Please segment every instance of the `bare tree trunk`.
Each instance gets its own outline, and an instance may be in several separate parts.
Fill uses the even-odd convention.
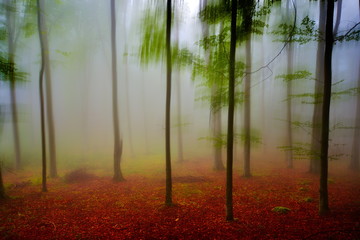
[[[211,100],[210,117],[211,121],[210,126],[212,137],[217,140],[222,138],[221,119],[221,107],[217,107],[222,104],[218,100],[222,98],[218,96],[219,86],[218,80],[215,81],[212,81],[211,92]],[[214,144],[214,150],[213,148],[214,156],[214,170],[219,171],[226,170],[222,161],[222,146],[218,146],[217,144]],[[209,36],[209,27],[206,22],[202,22],[202,29],[204,38]],[[210,63],[210,48],[205,51],[205,62],[208,67]],[[202,0],[200,5],[200,9],[204,9],[207,5],[207,0]],[[223,29],[223,25],[221,22],[220,29],[220,33]]]
[[[50,177],[57,177],[57,171],[56,150],[55,129],[53,113],[52,92],[52,83],[51,76],[50,59],[49,54],[48,35],[48,31],[46,25],[45,11],[44,0],[39,1],[41,12],[40,11],[41,19],[41,27],[42,43],[44,51],[44,69],[46,84],[46,110],[48,130],[49,144],[50,173]]]
[[[286,150],[286,155],[287,167],[289,168],[293,168],[293,156],[292,147],[293,143],[292,138],[292,101],[291,97],[292,93],[292,81],[288,81],[287,84],[287,136],[287,141],[286,145],[290,148],[287,152]],[[293,58],[294,46],[291,41],[292,40],[292,36],[291,35],[290,41],[288,45],[287,64],[287,73],[288,75],[293,73]],[[289,16],[289,6],[290,2],[288,0],[287,2],[287,13]]]
[[[176,85],[177,93],[177,113],[178,129],[177,127],[178,133],[178,162],[183,162],[184,160],[183,153],[182,126],[182,121],[181,112],[182,114],[181,107],[181,85],[180,70],[177,70],[176,75],[176,79],[177,87]]]
[[[13,131],[14,144],[15,156],[15,168],[20,170],[22,161],[21,158],[21,153],[19,133],[18,118],[17,110],[16,89],[16,85],[15,70],[13,67],[9,73],[10,91],[10,97],[13,125],[12,123]],[[16,1],[5,0],[6,16],[6,24],[8,36],[8,62],[11,66],[15,66],[15,62],[14,58],[16,49],[15,48],[16,43],[15,34],[15,17],[16,5]]]
[[[324,69],[323,111],[322,112],[321,143],[321,152],[320,185],[320,189],[319,214],[323,215],[329,212],[328,197],[328,156],[329,134],[329,124],[330,108],[331,98],[332,76],[332,53],[334,41],[333,30],[334,0],[328,0],[327,10],[325,42]]]
[[[110,0],[111,18],[111,40],[112,62],[112,97],[113,117],[114,139],[114,173],[113,180],[117,182],[124,180],[121,170],[121,165],[120,167],[122,152],[122,140],[120,136],[119,114],[118,109],[118,92],[117,87],[118,89],[117,74],[117,58],[116,35],[116,21],[115,4],[115,0]]]
[[[251,33],[249,33],[248,38],[246,42],[246,72],[249,73],[245,76],[244,87],[244,177],[251,177],[250,164],[251,142],[251,73],[251,60],[252,62],[251,53]]]
[[[3,184],[2,169],[2,164],[0,161],[0,199],[6,199],[7,197],[5,190],[4,183]]]
[[[310,167],[309,171],[312,173],[319,173],[320,169],[320,154],[319,150],[321,145],[321,128],[320,128],[322,121],[322,107],[323,103],[321,102],[320,97],[323,93],[324,71],[323,73],[324,63],[325,41],[319,40],[317,48],[316,72],[315,91],[315,101],[313,113],[312,124],[312,133],[311,146]],[[319,1],[319,30],[323,37],[324,36],[325,30],[326,8],[326,1]]]
[[[127,127],[128,133],[128,138],[131,156],[133,157],[135,156],[133,144],[132,126],[130,106],[130,98],[129,94],[130,90],[129,87],[128,66],[128,61],[127,34],[127,14],[126,16],[127,8],[127,1],[124,1],[123,9],[124,8],[125,9],[124,14],[123,23],[125,27],[124,34],[125,43],[124,52],[124,70],[125,80],[124,78],[125,86],[126,106]]]
[[[41,65],[39,75],[39,86],[40,108],[41,130],[42,159],[42,190],[43,192],[47,192],[47,188],[46,179],[47,175],[46,154],[46,139],[45,118],[45,109],[44,104],[45,106],[44,97],[44,89],[43,84],[44,80],[43,79],[44,75],[45,63],[45,56],[44,39],[44,35],[42,29],[44,29],[45,28],[43,18],[43,7],[42,0],[37,0],[37,6],[38,28],[39,36],[41,51]]]
[[[172,70],[171,47],[171,15],[172,9],[171,4],[171,0],[167,0],[166,35],[166,51],[167,69],[166,80],[167,78],[166,85],[166,98],[165,121],[165,140],[166,162],[166,194],[165,205],[169,206],[173,204],[172,199],[172,182],[171,163],[171,159],[170,128],[170,122],[171,100],[171,78]]]
[[[235,91],[235,59],[236,47],[237,9],[237,1],[232,1],[231,6],[231,33],[230,48],[229,71],[229,82],[228,119],[227,145],[227,158],[226,181],[226,221],[234,221],[233,210],[233,156],[234,126],[234,121]]]
[[[334,35],[337,35],[339,26],[340,24],[342,9],[342,0],[337,0],[337,9],[336,20],[334,28]]]
[[[357,96],[356,109],[355,124],[355,128],[354,132],[352,150],[352,154],[350,163],[349,168],[352,170],[359,171],[360,169],[360,155],[359,151],[360,133],[360,96]],[[358,86],[356,87],[360,88],[360,65],[359,67],[358,82]]]
[[[181,93],[181,70],[179,65],[176,71],[176,81],[177,110],[177,120],[178,126],[177,130],[178,144],[178,162],[182,162],[184,161],[183,146],[182,125],[182,114]],[[179,50],[179,23],[180,19],[178,17],[175,22],[176,26],[176,46]],[[174,3],[179,5],[178,6],[177,8],[180,13],[180,7],[181,7],[180,3],[176,2]]]

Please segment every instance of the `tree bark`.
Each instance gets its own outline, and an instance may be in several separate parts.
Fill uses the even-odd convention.
[[[167,0],[166,35],[166,57],[167,63],[166,86],[166,98],[165,121],[165,140],[166,162],[166,188],[165,205],[169,206],[173,204],[172,199],[172,182],[171,163],[171,159],[170,128],[170,121],[171,99],[171,78],[172,70],[171,47],[171,15],[172,9],[171,4],[171,0]]]
[[[251,69],[251,60],[252,62],[251,53],[251,33],[248,34],[248,38],[246,41],[246,71],[247,73],[245,77],[244,86],[244,177],[251,177],[250,164],[251,142],[251,73],[250,75]]]
[[[321,145],[321,128],[320,128],[322,121],[322,107],[323,103],[320,101],[320,97],[323,93],[324,71],[323,73],[324,65],[324,61],[325,43],[323,39],[320,39],[318,43],[317,50],[316,70],[315,93],[315,102],[313,111],[312,124],[312,135],[310,153],[310,167],[309,172],[318,174],[320,170],[320,154],[319,150]],[[326,7],[326,1],[319,1],[319,30],[323,38],[325,31]]]
[[[329,124],[330,106],[331,98],[332,76],[332,53],[334,40],[333,31],[333,24],[334,2],[333,0],[328,0],[327,11],[326,25],[325,44],[324,67],[324,74],[323,107],[321,135],[321,155],[320,182],[320,189],[319,214],[323,215],[329,212],[328,197],[328,156],[329,134]]]
[[[114,142],[114,173],[113,180],[117,182],[124,181],[124,178],[121,171],[122,144],[122,140],[120,136],[119,111],[118,113],[118,92],[117,87],[118,89],[117,74],[117,57],[116,34],[116,21],[115,4],[115,0],[110,0],[111,20],[111,40],[112,62],[112,94],[113,120]]]
[[[228,120],[227,143],[227,153],[226,186],[226,221],[234,221],[233,210],[233,156],[234,116],[234,109],[235,101],[234,97],[235,91],[235,60],[236,46],[237,10],[237,0],[233,0],[231,7],[231,33],[230,48],[229,71],[229,85],[228,116]]]
[[[358,94],[357,98],[356,107],[355,123],[355,127],[353,139],[352,150],[352,154],[349,167],[352,170],[359,171],[360,169],[360,156],[359,152],[360,132],[360,97]],[[360,88],[360,67],[359,65],[358,82],[358,86],[356,87]]]
[[[12,119],[13,123],[12,123],[14,143],[15,157],[15,168],[20,170],[22,161],[21,158],[21,152],[19,132],[17,108],[16,90],[16,86],[15,69],[11,67],[11,71],[9,72],[10,92],[10,101],[12,113]],[[16,48],[15,27],[15,17],[16,5],[16,1],[11,1],[7,0],[5,1],[6,7],[5,5],[6,13],[6,23],[8,38],[8,62],[11,66],[15,66],[15,59],[14,61]]]
[[[40,0],[39,3],[41,11],[40,13],[41,21],[41,27],[42,43],[44,51],[44,71],[46,83],[46,90],[45,94],[46,102],[46,112],[48,129],[49,147],[50,172],[50,177],[57,177],[57,169],[56,150],[56,146],[55,127],[53,114],[52,91],[51,69],[50,66],[49,48],[48,41],[48,31],[46,25],[45,10],[44,1]]]
[[[287,141],[286,145],[290,148],[289,149],[286,153],[286,157],[287,165],[288,168],[293,168],[293,153],[292,149],[293,143],[292,138],[292,101],[291,97],[292,93],[292,82],[291,80],[287,82],[287,135]],[[288,44],[287,65],[287,74],[293,74],[293,58],[294,46],[292,42],[292,36],[290,36],[290,41]],[[287,1],[287,14],[289,18],[289,7],[290,1]]]
[[[0,161],[0,199],[6,199],[7,197],[5,190],[4,183],[3,184],[2,169],[2,164]]]
[[[41,53],[41,65],[39,75],[39,90],[40,108],[41,130],[41,135],[42,157],[42,190],[43,192],[47,192],[47,183],[46,179],[47,175],[46,152],[46,140],[45,117],[45,109],[44,104],[45,106],[44,95],[44,90],[43,83],[45,59],[44,36],[42,29],[44,29],[45,28],[43,18],[43,7],[42,0],[37,0],[37,4],[38,30],[40,43]]]

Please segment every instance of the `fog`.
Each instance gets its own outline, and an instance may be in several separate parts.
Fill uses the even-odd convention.
[[[103,1],[93,0],[74,1],[63,0],[56,3],[46,1],[46,13],[50,51],[57,157],[60,172],[79,167],[111,167],[113,155],[113,138],[111,81],[110,8]],[[117,39],[120,130],[124,146],[123,151],[124,175],[128,173],[126,163],[135,160],[145,159],[162,161],[165,157],[165,99],[166,77],[165,54],[160,62],[151,62],[147,65],[140,64],[140,48],[142,40],[145,11],[153,6],[148,0],[117,1]],[[252,146],[252,155],[255,160],[268,161],[270,156],[282,160],[286,155],[279,147],[286,144],[286,83],[276,76],[286,74],[287,56],[283,42],[274,41],[280,37],[270,33],[284,18],[286,6],[286,2],[274,4],[268,19],[268,25],[263,34],[253,36],[251,87],[251,130],[260,137],[260,142]],[[184,156],[186,160],[208,159],[212,163],[213,143],[206,139],[211,136],[210,125],[210,102],[200,100],[210,94],[210,89],[202,84],[202,77],[192,78],[193,65],[188,65],[177,71],[174,66],[173,77],[171,114],[172,160],[177,161],[178,145],[177,127],[181,124]],[[20,145],[24,167],[37,166],[40,170],[41,158],[40,112],[38,82],[40,63],[40,48],[36,25],[34,33],[27,37],[20,35],[15,58],[19,70],[26,73],[26,81],[15,84],[18,109]],[[330,152],[337,155],[337,161],[349,162],[351,153],[355,122],[356,96],[345,94],[333,99],[331,105],[331,128],[338,128],[330,133]],[[337,92],[356,87],[359,76],[360,46],[357,41],[335,43],[333,55],[333,84],[333,91]],[[202,37],[201,21],[198,16],[199,6],[198,1],[185,0],[176,10],[179,18],[172,35],[173,45],[178,31],[179,46],[203,57],[203,51],[198,44]],[[0,86],[0,101],[3,117],[0,150],[1,160],[11,169],[14,163],[13,121],[11,116],[9,83],[3,80]],[[294,71],[305,70],[311,73],[311,78],[315,78],[317,42],[311,41],[305,44],[294,43]],[[339,33],[345,33],[360,20],[357,0],[343,1]],[[294,98],[292,109],[293,122],[311,122],[314,106],[309,99]],[[314,20],[316,29],[318,25],[318,1],[304,1],[296,1],[296,10],[292,5],[290,10],[297,13],[297,24],[307,15]],[[304,126],[299,127],[293,126],[293,143],[311,144],[311,129]],[[293,81],[293,94],[313,93],[315,80]],[[236,105],[235,129],[240,134],[243,124],[243,105]],[[241,162],[243,158],[241,142],[236,142],[235,161]],[[244,61],[245,43],[237,46],[237,59]],[[226,135],[227,105],[222,110],[222,131]],[[178,98],[181,102],[180,124],[178,120]],[[180,98],[176,95],[180,85]]]

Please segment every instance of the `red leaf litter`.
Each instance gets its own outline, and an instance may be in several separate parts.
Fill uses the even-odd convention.
[[[329,185],[330,213],[325,216],[318,216],[318,176],[307,173],[306,168],[288,169],[259,170],[250,178],[242,178],[240,172],[234,174],[234,211],[235,221],[229,222],[225,221],[225,172],[215,172],[201,162],[194,163],[188,162],[174,167],[173,190],[174,206],[163,206],[165,193],[164,178],[160,173],[155,176],[135,174],[127,176],[126,182],[113,183],[110,177],[94,177],[70,184],[62,179],[49,179],[48,193],[40,193],[41,185],[28,182],[22,182],[8,186],[7,193],[11,198],[0,201],[0,239],[182,239],[360,239],[360,173],[340,171],[330,174]],[[291,210],[282,212],[271,211],[276,207],[285,207]]]

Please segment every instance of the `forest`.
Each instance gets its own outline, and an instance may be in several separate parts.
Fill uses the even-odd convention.
[[[360,239],[360,0],[76,0],[0,0],[0,239]]]

